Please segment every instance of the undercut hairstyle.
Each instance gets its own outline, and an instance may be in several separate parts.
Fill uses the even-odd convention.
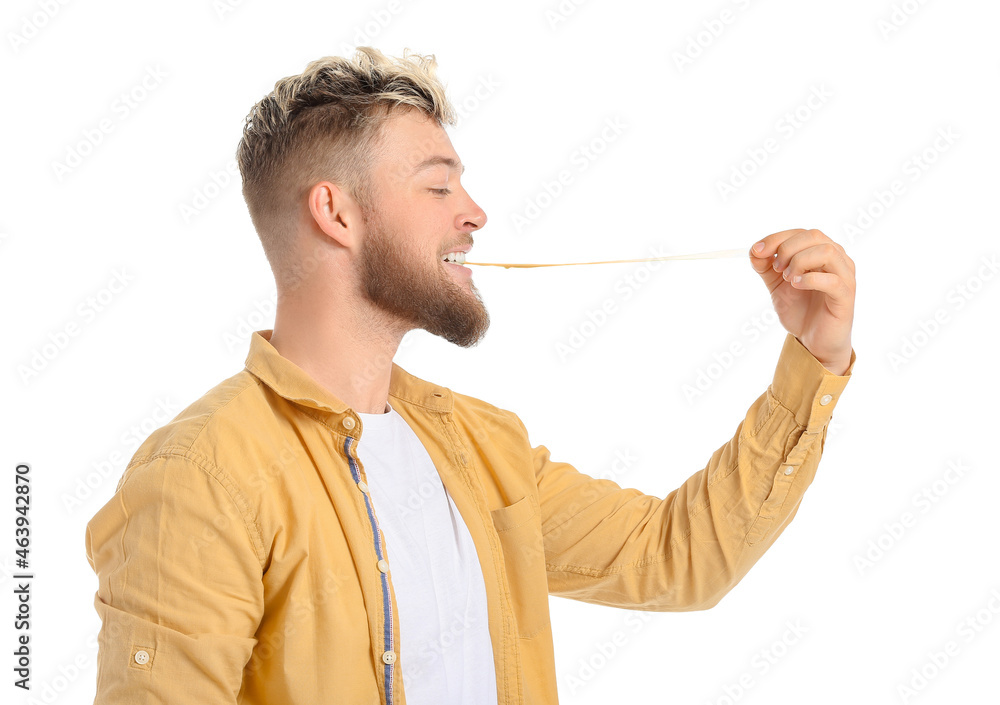
[[[436,74],[436,56],[415,54],[404,48],[403,58],[390,58],[374,47],[358,47],[353,58],[329,56],[310,62],[303,73],[283,78],[248,113],[236,154],[242,178],[242,191],[249,213],[279,287],[297,277],[292,273],[300,269],[295,244],[297,217],[313,184],[326,180],[338,185],[357,201],[367,216],[376,206],[370,173],[380,146],[381,126],[398,110],[415,108],[442,125],[455,125],[455,113]]]

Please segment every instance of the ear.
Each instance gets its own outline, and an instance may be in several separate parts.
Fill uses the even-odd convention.
[[[343,247],[350,248],[358,244],[362,222],[360,209],[356,201],[336,184],[328,181],[315,183],[310,189],[307,200],[310,216],[317,227]]]

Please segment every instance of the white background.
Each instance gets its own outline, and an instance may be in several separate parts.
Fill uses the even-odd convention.
[[[398,56],[404,47],[436,55],[451,98],[466,116],[449,134],[468,170],[462,182],[489,215],[470,261],[571,262],[750,247],[760,236],[790,228],[818,228],[846,247],[858,270],[854,375],[836,409],[817,477],[792,524],[740,584],[711,611],[639,614],[551,597],[560,698],[562,702],[749,703],[913,703],[996,702],[995,667],[1000,650],[1000,572],[996,550],[997,278],[996,193],[1000,5],[987,2],[605,2],[299,2],[51,3],[16,0],[3,4],[1,277],[5,328],[0,541],[3,700],[31,703],[13,682],[14,465],[32,465],[32,696],[39,702],[90,703],[95,689],[96,579],[84,556],[85,523],[109,497],[141,437],[208,390],[243,367],[250,331],[272,327],[273,280],[240,194],[233,158],[246,113],[281,77],[300,72],[310,60],[369,43]],[[774,319],[767,290],[745,258],[528,270],[473,268],[493,323],[481,345],[465,350],[417,330],[406,337],[395,361],[412,373],[519,413],[536,444],[588,474],[610,476],[617,453],[637,459],[614,480],[662,498],[708,461],[770,382],[785,333]],[[558,351],[608,297],[617,309],[566,355]],[[553,198],[545,188],[565,168],[573,179]],[[769,137],[778,145],[760,166],[748,161]],[[958,651],[940,668],[928,659],[951,641]],[[621,122],[621,134],[600,136],[607,120]],[[89,297],[106,298],[101,311],[89,313]],[[796,622],[805,634],[780,643]],[[907,511],[915,523],[890,533]],[[624,644],[601,649],[621,629]],[[701,395],[684,394],[703,374]],[[118,273],[128,285],[106,289]],[[723,197],[719,183],[740,184]],[[140,96],[127,110],[121,95]]]

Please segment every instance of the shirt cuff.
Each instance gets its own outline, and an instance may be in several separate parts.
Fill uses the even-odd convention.
[[[826,369],[812,353],[791,333],[787,333],[770,388],[775,399],[793,414],[797,423],[805,428],[807,433],[817,433],[829,422],[837,402],[850,379],[856,358],[855,351],[852,347],[849,366],[843,375],[836,375]]]

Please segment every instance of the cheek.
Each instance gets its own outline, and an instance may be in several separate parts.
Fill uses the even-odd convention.
[[[433,247],[442,247],[442,238],[447,238],[450,219],[446,207],[439,200],[429,199],[413,202],[409,208],[399,214],[400,230],[407,233],[414,241],[426,241],[431,243]]]
[[[447,203],[447,199],[437,198],[432,194],[409,193],[383,208],[383,222],[387,228],[405,238],[407,245],[411,248],[425,249],[434,253],[439,252],[448,242],[449,237],[454,237],[452,207]]]

